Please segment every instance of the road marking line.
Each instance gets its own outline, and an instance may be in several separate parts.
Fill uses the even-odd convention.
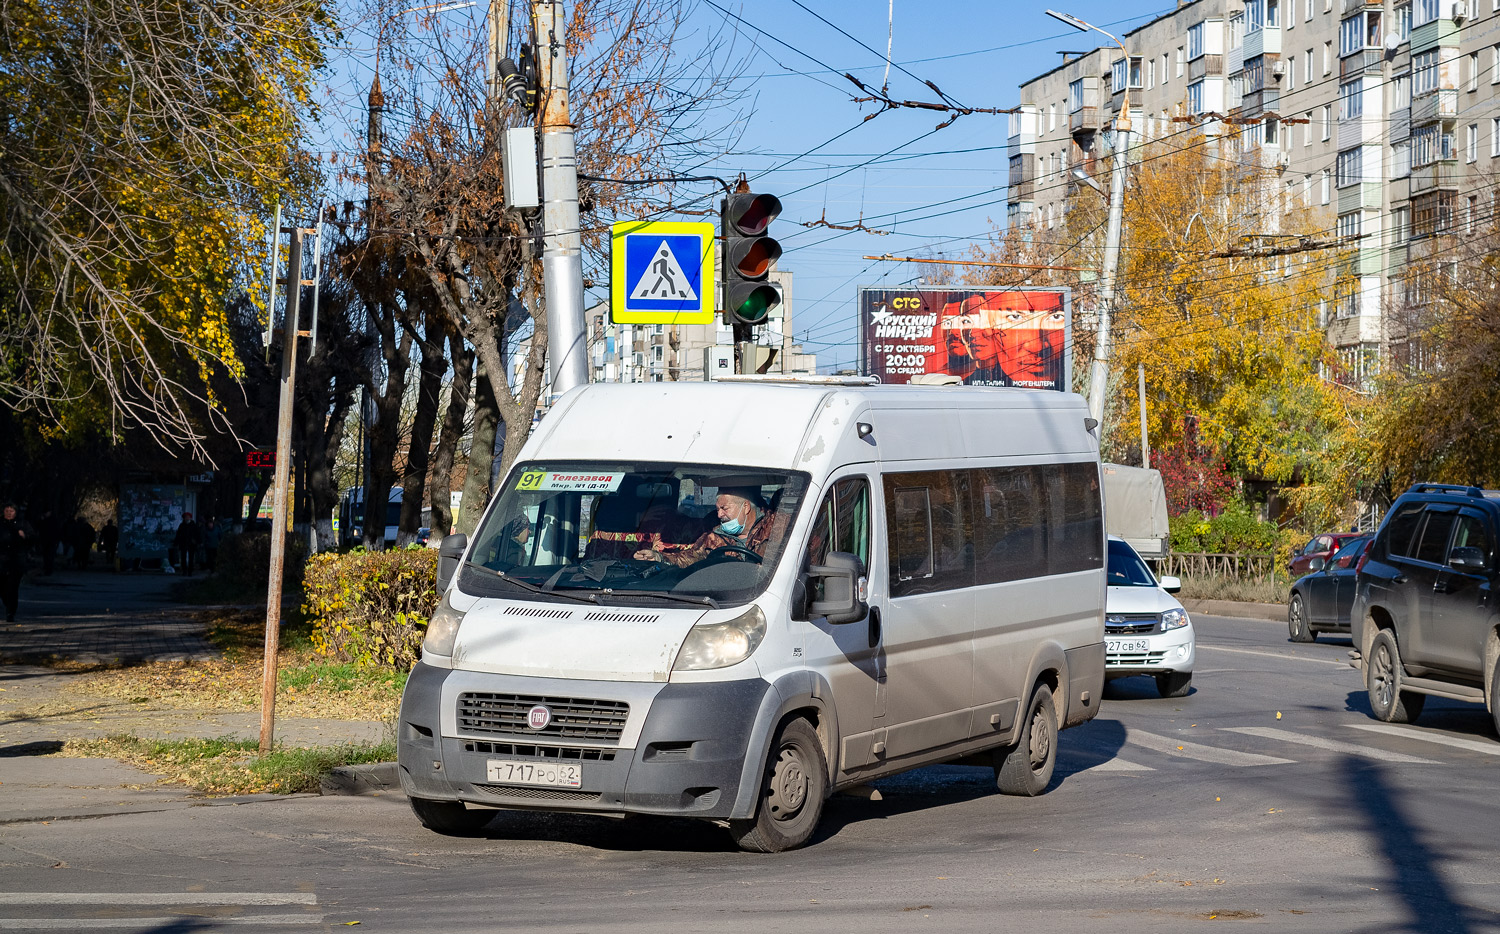
[[[1349,668],[1347,660],[1338,661],[1320,658],[1315,658],[1271,652],[1222,646],[1209,645],[1199,642],[1195,647],[1199,650],[1209,649],[1207,650],[1262,656],[1283,660],[1302,661],[1335,666],[1341,668]]]
[[[313,893],[258,893],[254,892],[224,893],[106,893],[102,892],[82,893],[56,892],[0,892],[0,905],[180,905],[187,906],[210,905],[252,905],[259,906],[282,905],[317,905],[317,896]]]
[[[1434,743],[1490,755],[1500,756],[1500,744],[1459,738],[1440,733],[1386,724],[1345,724],[1349,727],[1388,735]]]
[[[1152,767],[1117,758],[1110,758],[1091,765],[1083,766],[1080,771],[1129,772],[1140,771],[1155,771]]]
[[[323,914],[303,915],[274,915],[235,917],[216,917],[209,919],[186,915],[158,917],[90,919],[86,918],[64,919],[40,919],[8,918],[0,919],[0,930],[77,930],[119,928],[131,928],[143,930],[174,929],[185,922],[210,921],[209,927],[216,928],[222,925],[269,925],[318,924],[323,922]]]
[[[1231,727],[1222,729],[1227,731],[1298,744],[1397,763],[1428,764],[1438,764],[1433,760],[1381,750],[1373,747],[1369,747],[1267,727]]]
[[[1295,760],[1243,752],[1199,744],[1129,729],[1126,736],[1126,742],[1175,756],[1231,766],[1254,766],[1291,763]]]

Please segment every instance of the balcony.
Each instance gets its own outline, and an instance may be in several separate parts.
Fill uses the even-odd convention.
[[[1458,159],[1449,159],[1411,168],[1409,177],[1410,193],[1412,197],[1431,191],[1456,191],[1459,187],[1460,170]]]
[[[1205,54],[1188,63],[1188,81],[1192,82],[1208,76],[1220,76],[1224,74],[1224,56],[1217,54]]]
[[[1340,18],[1344,17],[1367,8],[1377,10],[1383,8],[1383,0],[1342,0]]]
[[[1366,74],[1380,74],[1383,61],[1383,52],[1379,49],[1366,49],[1340,59],[1340,80],[1346,80]]]
[[[1241,106],[1242,115],[1246,117],[1253,117],[1267,111],[1278,111],[1280,98],[1280,90],[1275,88],[1264,88],[1264,89],[1247,93],[1242,97]]]
[[[1243,45],[1243,59],[1247,61],[1257,56],[1265,54],[1280,54],[1282,50],[1282,30],[1277,28],[1255,30],[1246,34]]]
[[[1103,127],[1107,119],[1106,114],[1097,106],[1085,106],[1069,114],[1069,132],[1076,137],[1080,134],[1096,132]]]
[[[1008,184],[1014,190],[1017,186],[1030,184],[1035,178],[1035,155],[1031,153],[1026,153],[1010,160]]]
[[[1438,89],[1414,98],[1411,105],[1411,126],[1421,126],[1439,121],[1450,123],[1457,117],[1458,90],[1454,89]]]

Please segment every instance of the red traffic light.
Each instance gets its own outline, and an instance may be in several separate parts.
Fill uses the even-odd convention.
[[[782,250],[778,242],[768,237],[762,237],[753,239],[730,239],[726,241],[726,258],[731,268],[741,278],[749,280],[763,280],[770,270],[771,265],[781,256]]]
[[[769,224],[779,216],[782,210],[781,202],[774,195],[749,193],[730,194],[726,200],[723,217],[736,233],[745,236],[758,236],[764,233]],[[729,230],[724,235],[729,236]]]

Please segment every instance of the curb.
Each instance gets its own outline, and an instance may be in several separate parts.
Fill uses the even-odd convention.
[[[1190,599],[1180,601],[1190,613],[1200,613],[1208,615],[1275,621],[1285,621],[1287,613],[1286,605],[1215,600],[1198,600]]]
[[[397,762],[380,762],[336,767],[320,780],[320,793],[326,796],[341,795],[352,796],[381,794],[401,791]]]

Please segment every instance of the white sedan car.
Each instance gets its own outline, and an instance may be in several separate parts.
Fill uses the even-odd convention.
[[[1109,536],[1108,552],[1106,608],[1106,679],[1148,674],[1154,676],[1162,697],[1184,697],[1190,692],[1195,653],[1194,631],[1188,613],[1172,594],[1180,590],[1180,579],[1166,576],[1159,581],[1130,545],[1116,536]]]

